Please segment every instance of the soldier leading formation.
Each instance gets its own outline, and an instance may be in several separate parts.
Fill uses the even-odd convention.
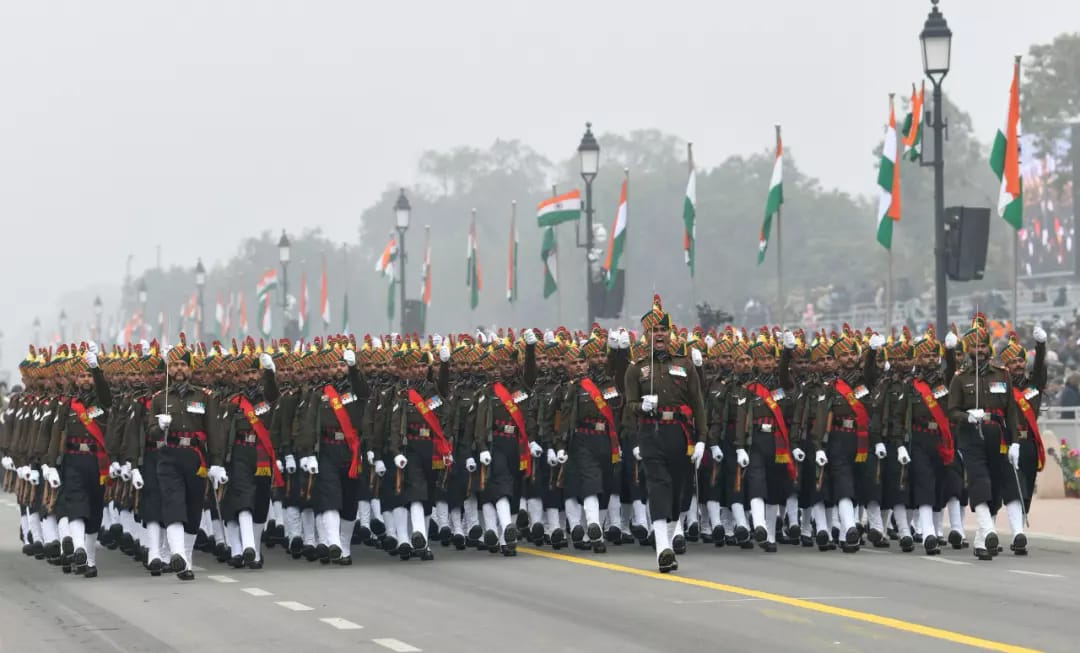
[[[1026,555],[1025,521],[1044,452],[1036,419],[1046,381],[1045,332],[1036,326],[1033,366],[1015,335],[996,356],[982,314],[963,335],[951,330],[940,344],[932,328],[915,339],[907,330],[889,339],[870,330],[810,333],[764,328],[752,334],[729,327],[720,333],[676,329],[657,296],[637,335],[625,329],[572,334],[566,329],[451,336],[317,339],[307,346],[284,341],[189,344],[184,339],[164,352],[155,341],[104,354],[93,344],[31,349],[20,369],[25,390],[12,397],[2,416],[3,489],[17,495],[24,554],[88,578],[97,576],[96,543],[132,556],[154,577],[168,572],[191,581],[196,548],[235,568],[260,569],[265,548],[279,546],[295,559],[347,566],[358,544],[380,549],[402,560],[433,560],[433,544],[515,556],[519,542],[604,553],[609,544],[650,546],[660,572],[675,571],[689,541],[776,553],[779,543],[855,553],[862,545],[938,554],[947,546],[989,561],[1004,550],[993,519],[1003,505],[1010,525],[1012,554]],[[977,528],[969,546],[963,527],[964,506],[975,512]]]

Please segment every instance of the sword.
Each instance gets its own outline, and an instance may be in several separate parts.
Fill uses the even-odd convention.
[[[1010,463],[1017,488],[1023,519],[1024,527],[1030,527],[1028,519],[1027,511],[1025,507],[1022,484],[1021,484],[1018,473],[1017,468]]]

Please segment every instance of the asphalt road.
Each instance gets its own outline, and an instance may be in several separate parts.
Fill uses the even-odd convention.
[[[988,564],[975,561],[969,549],[932,558],[893,549],[846,554],[785,546],[776,554],[691,544],[675,575],[655,574],[651,550],[636,545],[610,548],[607,555],[555,553],[523,544],[518,558],[437,548],[435,562],[403,562],[364,546],[354,552],[355,565],[345,568],[289,560],[280,549],[268,550],[263,571],[232,570],[197,552],[197,580],[186,584],[167,574],[156,580],[119,552],[99,550],[97,580],[63,575],[57,568],[21,555],[16,537],[17,513],[4,496],[0,502],[0,610],[0,651],[262,651],[302,645],[303,650],[402,651],[544,651],[616,650],[620,652],[718,650],[764,653],[798,651],[1080,651],[1080,543],[1034,539],[1027,559],[1004,554]]]

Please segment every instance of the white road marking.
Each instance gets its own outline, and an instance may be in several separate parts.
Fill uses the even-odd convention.
[[[875,554],[884,554],[889,552],[884,551],[880,551],[872,549],[866,548],[860,548],[860,552],[862,553]]]
[[[971,565],[971,562],[960,561],[956,560],[952,560],[938,556],[931,557],[921,556],[917,559],[930,562],[935,562],[944,564],[959,565]]]
[[[421,651],[421,649],[412,646],[399,640],[390,638],[389,638],[371,640],[375,643],[398,653],[415,653]]]
[[[192,565],[190,569],[194,572],[204,572],[207,570],[206,569],[196,565]]]
[[[242,591],[252,596],[257,597],[271,596],[274,594],[260,588],[254,587],[250,587],[248,588],[243,588]]]
[[[1029,539],[1033,538],[1044,539],[1054,541],[1073,543],[1080,543],[1080,537],[1074,536],[1069,536],[1053,534],[1049,533],[1027,532],[1026,535]]]
[[[208,575],[207,578],[216,582],[225,584],[228,583],[234,583],[238,581],[228,576],[220,575]]]
[[[364,628],[360,625],[342,618],[334,617],[328,618],[319,618],[320,621],[340,630],[354,630],[360,629]]]
[[[275,604],[293,611],[312,611],[313,608],[304,604],[298,602],[292,601],[280,601]]]
[[[1012,573],[1042,577],[1051,578],[1065,578],[1063,575],[1050,573],[1046,573],[1023,570],[1010,569],[1006,570]]]

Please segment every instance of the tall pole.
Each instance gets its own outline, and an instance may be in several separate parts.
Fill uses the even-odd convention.
[[[197,340],[201,340],[204,336],[204,284],[199,284],[197,288],[198,296],[198,304],[197,329],[198,333]]]
[[[935,287],[936,305],[935,318],[937,333],[946,333],[948,322],[948,311],[946,265],[944,176],[943,144],[944,136],[943,104],[940,80],[933,80],[934,181],[935,235],[934,243],[935,263]]]
[[[694,312],[697,306],[696,285],[696,277],[693,271],[693,266],[690,270],[691,292],[690,313],[689,317],[691,321],[694,319]],[[692,142],[687,142],[688,168],[688,176],[694,174],[694,165],[692,149]],[[695,214],[694,219],[696,224],[697,217]]]
[[[557,304],[557,319],[558,325],[563,325],[562,292],[556,286]],[[554,225],[552,229],[555,239],[555,254],[556,274],[557,276],[561,266],[559,260],[559,253],[558,230]],[[558,197],[557,189],[557,185],[552,184],[552,197]],[[558,278],[556,282],[558,285]]]
[[[287,262],[281,262],[282,274],[282,296],[281,300],[282,318],[282,330],[283,336],[286,332],[288,320],[287,314],[288,284],[288,276],[287,272],[288,266]]]
[[[585,245],[586,249],[585,264],[586,298],[587,302],[586,317],[587,315],[586,329],[591,329],[591,326],[594,322],[592,294],[593,296],[593,285],[591,275],[591,258],[593,246],[593,213],[592,190],[592,179],[587,176],[585,180],[586,186],[586,240]]]
[[[777,278],[778,306],[779,321],[782,326],[786,325],[785,316],[785,301],[783,281],[783,267],[782,244],[781,235],[782,231],[781,226],[782,223],[781,218],[782,213],[781,206],[778,205],[776,212],[776,244]],[[777,123],[775,126],[777,151],[781,151],[781,126]]]
[[[400,313],[400,330],[403,340],[406,329],[405,310],[406,280],[406,271],[405,264],[406,260],[405,243],[405,239],[406,229],[399,227],[397,229],[399,236],[399,254],[400,268],[399,291],[400,305],[399,309]]]
[[[1011,316],[1012,314],[1012,325],[1015,331],[1018,327],[1019,320],[1018,317],[1018,295],[1019,273],[1020,261],[1019,232],[1016,230],[1012,230],[1013,242],[1013,262],[1012,307]]]
[[[887,255],[887,270],[885,306],[886,328],[887,332],[891,331],[893,323],[894,261],[891,241]],[[896,146],[892,156],[897,172],[901,163],[901,156],[903,149],[902,140],[896,137],[894,126],[889,126],[893,133]],[[889,93],[889,110],[890,120],[893,115],[895,93]],[[899,183],[893,190],[894,193],[900,193]],[[887,214],[883,219],[892,220],[891,216]],[[898,172],[896,179],[899,179]]]

